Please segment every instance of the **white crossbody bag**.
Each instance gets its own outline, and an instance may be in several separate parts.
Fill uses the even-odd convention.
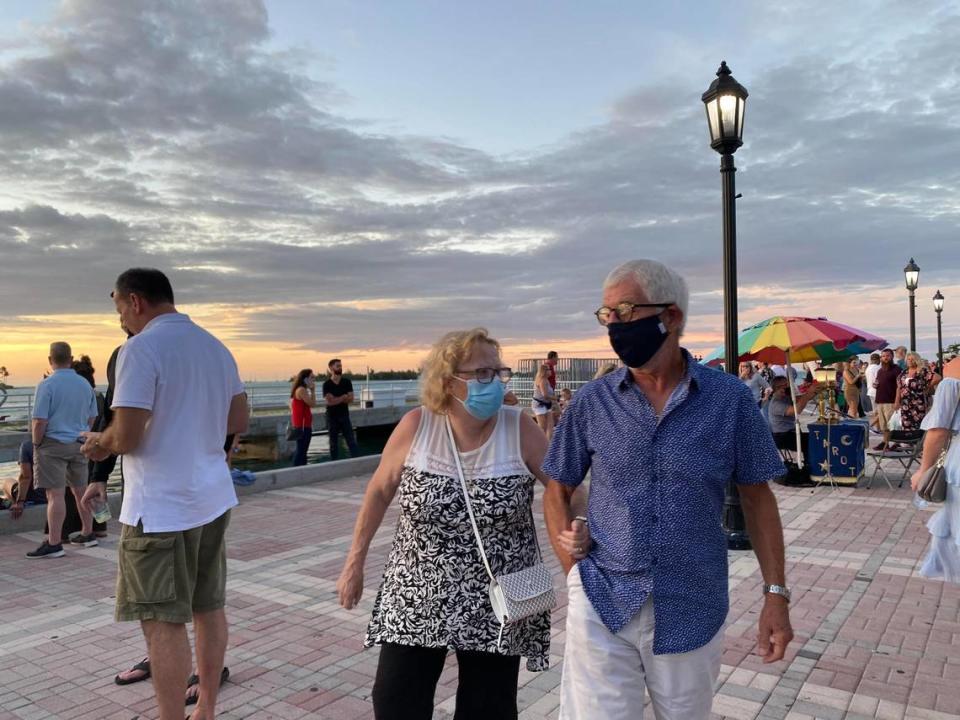
[[[543,563],[531,512],[531,521],[539,562],[531,566],[515,572],[495,576],[488,561],[473,511],[458,449],[453,434],[449,418],[445,416],[444,420],[462,489],[468,514],[484,566],[490,578],[489,597],[494,613],[501,625],[498,643],[499,649],[505,626],[509,623],[552,610],[556,605],[552,574]]]

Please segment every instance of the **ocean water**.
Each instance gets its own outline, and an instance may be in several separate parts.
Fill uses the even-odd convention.
[[[374,381],[368,383],[363,381],[354,381],[354,389],[357,402],[370,397],[379,405],[405,404],[415,399],[418,387],[418,380]],[[247,381],[245,385],[252,411],[258,413],[273,410],[281,411],[289,406],[290,383],[285,381]],[[15,387],[0,392],[0,427],[26,423],[29,418],[35,392],[35,387]],[[106,392],[106,385],[98,385],[96,389],[102,393]]]

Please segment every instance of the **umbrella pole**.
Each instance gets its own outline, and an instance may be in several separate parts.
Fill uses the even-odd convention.
[[[792,366],[791,364],[790,351],[786,350],[786,372],[791,396],[791,400],[794,411],[796,440],[797,458],[797,463],[799,468],[803,469],[805,460],[802,456],[801,445],[801,425],[796,402],[796,393],[791,371]]]

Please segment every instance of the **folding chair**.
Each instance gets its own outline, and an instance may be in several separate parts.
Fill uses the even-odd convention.
[[[866,485],[867,490],[871,488],[873,481],[879,471],[890,490],[894,489],[890,475],[883,465],[884,460],[896,460],[902,468],[897,487],[901,488],[906,480],[910,478],[912,465],[919,464],[919,459],[922,451],[924,432],[919,430],[916,431],[890,431],[890,442],[899,444],[896,449],[890,449],[889,445],[885,446],[883,450],[868,449],[865,454],[874,461],[874,467]]]

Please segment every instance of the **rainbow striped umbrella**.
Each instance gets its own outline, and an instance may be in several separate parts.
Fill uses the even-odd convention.
[[[777,316],[745,329],[738,337],[739,361],[752,360],[787,366],[795,362],[819,361],[829,364],[861,354],[872,352],[887,346],[887,341],[873,334],[822,318],[789,317]],[[798,463],[802,468],[801,449],[801,432],[799,414],[796,410],[795,388],[791,379],[790,384],[791,398],[794,404],[794,419]],[[717,365],[724,361],[725,349],[722,345],[702,361],[709,365]]]
[[[813,318],[776,316],[753,325],[741,332],[738,338],[738,352],[740,361],[752,360],[783,365],[802,362],[819,361],[828,364],[847,359],[856,355],[873,352],[887,346],[887,341],[876,335],[824,318]],[[725,348],[721,345],[702,362],[709,365],[717,365],[724,362]]]

